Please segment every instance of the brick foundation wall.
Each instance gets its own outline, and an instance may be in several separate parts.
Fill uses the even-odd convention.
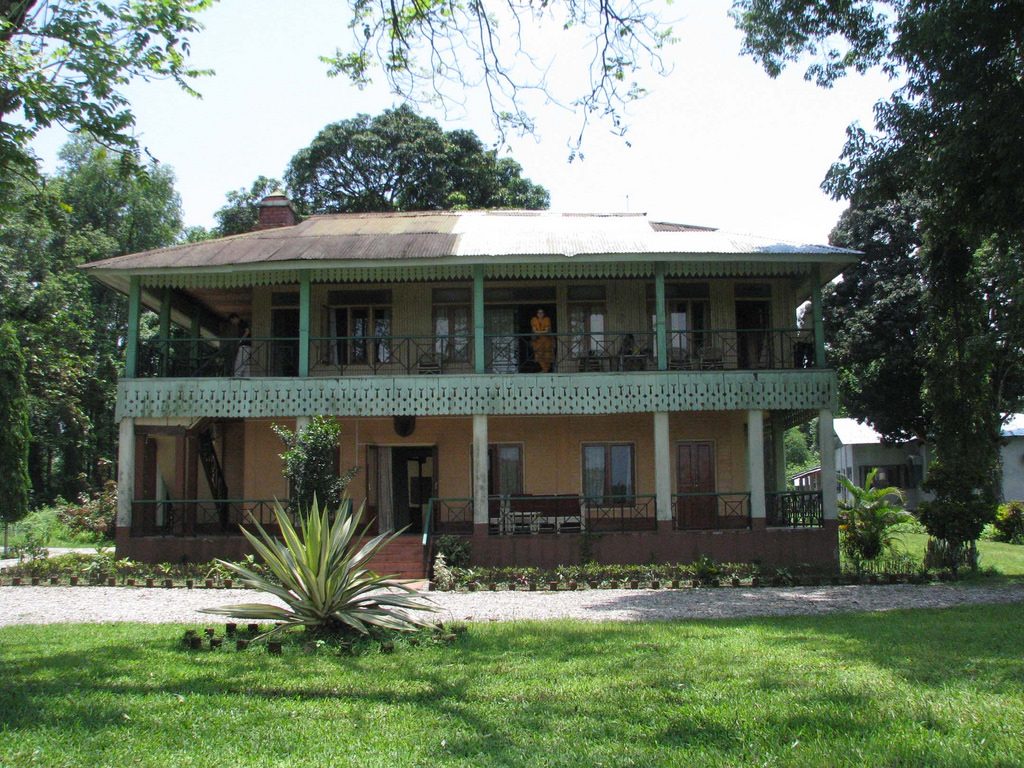
[[[658,532],[606,533],[589,537],[592,555],[598,562],[611,564],[691,562],[705,555],[719,562],[759,562],[768,567],[783,567],[806,564],[833,571],[838,568],[838,528],[836,521],[827,521],[823,528],[756,528],[752,530],[720,531],[674,531],[669,523],[660,523]],[[487,534],[487,525],[478,525],[472,539],[472,566],[533,566],[545,568],[581,562],[584,537],[578,534],[513,536],[494,536]],[[116,555],[147,563],[192,561],[204,562],[214,558],[240,559],[253,551],[242,536],[176,537],[130,537],[128,528],[117,528]]]
[[[669,523],[661,523],[658,531],[602,534],[590,537],[592,556],[597,562],[610,564],[691,562],[705,555],[719,562],[758,562],[769,567],[782,567],[806,564],[833,571],[838,568],[838,529],[836,521],[829,521],[821,528],[787,529],[775,528],[729,531],[674,531]],[[472,566],[503,566],[520,565],[546,568],[581,562],[582,536],[577,534],[514,536],[488,536],[486,525],[479,525],[472,538]]]

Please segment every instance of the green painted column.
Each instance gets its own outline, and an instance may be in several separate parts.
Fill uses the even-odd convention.
[[[166,288],[162,290],[159,314],[159,327],[158,336],[161,344],[160,363],[161,376],[165,378],[168,374],[171,350],[170,340],[171,318],[171,288]]]
[[[655,321],[658,369],[663,371],[668,369],[668,344],[666,324],[665,271],[665,263],[656,261],[655,266],[656,321]]]
[[[300,275],[299,308],[299,352],[298,373],[299,377],[308,377],[309,373],[310,343],[311,292],[310,276],[308,272],[304,272]]]
[[[473,270],[473,319],[474,361],[476,373],[484,373],[486,369],[485,350],[484,286],[484,265],[474,265]]]
[[[813,326],[815,339],[815,363],[817,368],[826,368],[823,322],[823,308],[821,294],[821,280],[820,269],[813,275],[812,296]]]
[[[125,378],[134,378],[137,374],[138,343],[141,297],[141,285],[139,276],[130,277],[128,300],[128,323],[126,345],[126,359],[124,373]]]
[[[190,348],[189,355],[190,371],[194,372],[198,370],[199,366],[200,348],[199,342],[201,334],[201,318],[199,306],[193,309],[190,327]]]

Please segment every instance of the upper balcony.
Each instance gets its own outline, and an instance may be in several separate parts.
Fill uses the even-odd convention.
[[[825,368],[819,288],[857,257],[853,251],[721,233],[707,228],[651,222],[641,215],[563,215],[529,211],[316,216],[296,225],[111,259],[86,266],[94,276],[130,297],[125,376],[119,395],[119,412],[125,415],[213,414],[223,400],[237,404],[216,415],[294,415],[316,409],[338,413],[561,413],[664,408],[821,407],[833,397],[833,377]],[[809,305],[808,322],[797,323],[798,306]]]
[[[304,342],[300,337],[257,338],[251,337],[151,337],[139,341],[135,378],[299,377],[302,346],[308,349],[308,376],[322,377],[511,374],[637,373],[647,371],[744,371],[816,369],[814,329],[783,329],[736,329],[669,332],[665,353],[659,351],[657,333],[637,331],[605,331],[594,333],[483,334],[483,370],[474,365],[477,345],[472,335],[393,336],[387,335],[311,337]]]

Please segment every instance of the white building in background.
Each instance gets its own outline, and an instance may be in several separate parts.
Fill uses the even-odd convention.
[[[850,418],[835,418],[834,429],[836,438],[835,469],[855,484],[863,485],[869,472],[874,468],[879,468],[876,484],[900,487],[906,495],[908,509],[915,509],[919,503],[931,497],[921,488],[931,456],[928,446],[917,440],[894,444],[884,444],[880,436],[869,423],[862,423]],[[1001,430],[1003,441],[1001,449],[1002,477],[1001,500],[1024,499],[1024,414],[1012,414]],[[798,488],[810,490],[821,488],[821,468],[814,468],[792,476],[793,483]]]

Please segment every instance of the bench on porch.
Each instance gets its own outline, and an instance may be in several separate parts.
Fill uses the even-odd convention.
[[[573,494],[562,495],[526,495],[489,497],[489,529],[490,533],[513,534],[533,534],[578,533],[584,529],[584,518],[581,512],[579,495]]]

